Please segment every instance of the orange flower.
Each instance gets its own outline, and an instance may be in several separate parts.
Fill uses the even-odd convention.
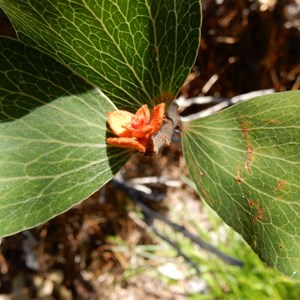
[[[165,111],[165,103],[161,103],[153,108],[151,116],[147,105],[143,105],[135,114],[123,110],[119,110],[112,112],[108,112],[108,123],[111,129],[117,137],[107,138],[107,143],[113,146],[125,148],[129,148],[134,149],[140,152],[145,153],[147,149],[147,145],[150,139],[154,134],[158,132],[161,127],[163,123]]]

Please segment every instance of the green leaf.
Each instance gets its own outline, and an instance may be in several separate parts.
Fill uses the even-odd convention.
[[[202,198],[219,214],[224,221],[242,235],[247,242],[266,264],[275,268],[290,277],[300,280],[300,108],[300,91],[295,91],[260,97],[237,105],[212,116],[183,124],[183,139],[184,155],[192,177]]]
[[[194,63],[198,50],[200,38],[201,14],[201,0],[181,0],[173,1],[151,0],[75,0],[71,1],[57,0],[48,1],[32,0],[0,0],[0,6],[10,18],[16,29],[20,39],[56,56],[78,74],[100,89],[120,108],[135,110],[146,103],[152,106],[159,102],[171,100],[175,97]]]
[[[0,236],[8,235],[26,228],[32,227],[68,209],[87,197],[109,180],[128,158],[128,152],[106,147],[106,112],[115,110],[115,107],[105,95],[96,90],[65,67],[48,56],[17,41],[1,37],[0,42],[0,198]]]

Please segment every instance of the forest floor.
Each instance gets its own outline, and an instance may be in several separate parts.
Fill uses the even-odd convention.
[[[216,274],[230,269],[234,275],[239,266],[230,267],[215,256],[182,238],[184,228],[196,235],[203,234],[202,238],[228,254],[242,256],[239,252],[240,247],[247,247],[239,240],[237,247],[230,244],[232,235],[227,229],[200,200],[188,178],[188,172],[183,158],[179,136],[175,136],[173,144],[153,158],[136,155],[124,166],[117,178],[82,203],[65,213],[36,228],[2,239],[0,251],[0,299],[185,299],[193,296],[198,299],[225,299],[225,294],[235,296],[233,288],[225,279],[220,283]],[[300,84],[300,1],[260,1],[240,0],[208,1],[203,1],[204,14],[201,45],[195,65],[181,91],[181,95],[187,99],[202,96],[208,96],[229,98],[249,92],[268,89],[276,91],[299,90]],[[203,110],[210,105],[193,104],[182,112],[183,117]],[[13,31],[1,14],[0,34],[13,35]],[[127,192],[132,186],[142,199],[140,206]],[[165,223],[167,218],[182,227],[175,230]],[[295,299],[300,299],[300,291],[296,290]],[[125,182],[125,187],[120,184],[119,177]],[[207,264],[218,259],[215,265]],[[144,204],[149,210],[143,211]],[[287,283],[291,290],[295,287]]]

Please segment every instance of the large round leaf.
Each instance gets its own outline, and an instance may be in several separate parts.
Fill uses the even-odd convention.
[[[242,103],[212,116],[187,123],[183,125],[183,139],[184,155],[192,178],[195,182],[200,194],[213,209],[217,211],[224,221],[238,231],[265,263],[277,269],[288,276],[300,279],[300,92],[296,91],[265,96]]]
[[[1,37],[0,42],[0,221],[0,236],[4,236],[36,225],[66,210],[87,197],[109,180],[112,176],[124,163],[128,157],[127,151],[123,152],[119,149],[107,148],[105,139],[107,134],[106,117],[107,111],[115,110],[115,106],[100,91],[96,90],[65,67],[47,56],[19,42]]]
[[[134,110],[147,103],[152,106],[156,103],[169,100],[175,97],[193,65],[199,45],[200,37],[201,13],[200,0],[177,0],[173,1],[155,0],[75,0],[71,1],[61,0],[44,1],[36,0],[0,0],[0,6],[10,18],[16,29],[20,39],[56,56],[64,63],[69,66],[78,74],[99,88],[120,108]]]

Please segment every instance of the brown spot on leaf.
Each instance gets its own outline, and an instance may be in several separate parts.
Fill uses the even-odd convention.
[[[248,203],[252,211],[254,212],[253,217],[253,222],[256,223],[258,221],[262,221],[264,218],[264,208],[261,207],[258,202],[252,199],[250,199],[249,198]]]
[[[246,140],[248,140],[249,136],[248,138],[248,130],[246,122],[242,122],[241,125],[243,135]]]
[[[277,185],[277,190],[281,191],[284,187],[286,183],[284,180],[278,180]]]
[[[249,173],[251,172],[251,171],[250,167],[253,161],[253,158],[254,148],[251,144],[250,138],[249,135],[249,131],[247,123],[244,121],[240,122],[240,123],[243,135],[244,138],[246,142],[246,151],[247,156],[245,166],[246,171]]]
[[[259,205],[255,200],[249,199],[248,202],[249,206],[253,208],[254,207],[258,207]]]
[[[282,243],[279,244],[279,249],[282,250],[286,249],[285,248],[285,245]]]
[[[206,202],[210,204],[211,202],[207,192],[203,187],[200,187],[200,191],[201,195],[205,200]]]
[[[238,185],[241,185],[242,181],[243,183],[242,173],[240,167],[238,167],[237,173],[237,177],[236,175],[235,179]]]
[[[253,156],[254,150],[252,146],[248,146],[247,149],[247,160],[245,164],[245,168],[248,173],[252,172],[251,171],[250,168],[253,160]]]
[[[202,178],[204,175],[205,175],[203,171],[201,170],[200,169],[199,174]]]
[[[264,209],[265,208],[259,207],[257,211],[256,217],[258,217],[256,218],[262,220],[263,219]]]
[[[255,208],[257,209],[255,215],[253,217],[253,222],[256,223],[258,221],[262,221],[264,217],[264,208],[260,207]]]

